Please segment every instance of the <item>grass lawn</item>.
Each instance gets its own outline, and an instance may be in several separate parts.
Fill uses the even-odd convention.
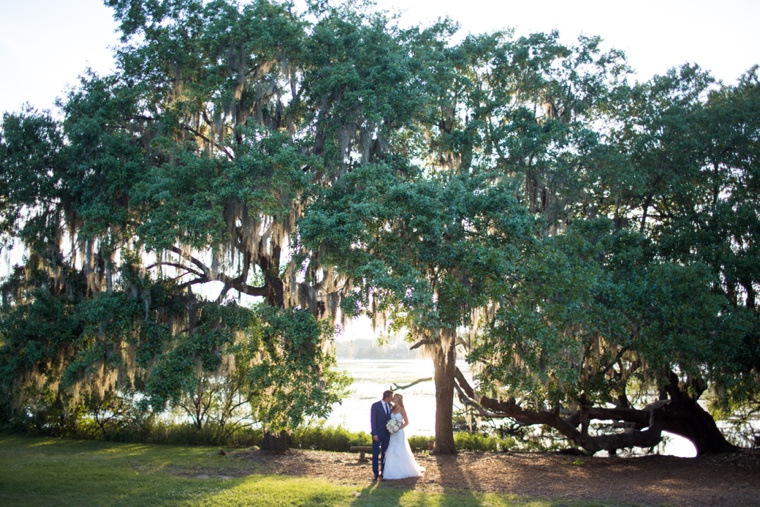
[[[393,507],[397,506],[444,507],[488,506],[495,507],[529,506],[533,507],[559,505],[550,502],[463,491],[434,494],[383,487],[375,484],[360,487],[332,484],[324,480],[259,474],[248,462],[221,454],[217,448],[130,444],[25,437],[0,435],[0,505],[7,506],[216,506],[364,506]],[[606,504],[574,503],[562,502],[562,505],[585,506]]]

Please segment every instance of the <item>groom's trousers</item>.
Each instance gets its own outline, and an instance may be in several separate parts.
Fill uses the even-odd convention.
[[[372,468],[376,478],[384,468],[385,462],[385,454],[389,444],[390,435],[386,433],[378,436],[378,441],[373,440],[372,451]]]

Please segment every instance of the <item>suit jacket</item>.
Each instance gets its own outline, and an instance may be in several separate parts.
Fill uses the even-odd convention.
[[[371,435],[373,436],[377,435],[381,438],[388,434],[386,425],[390,417],[386,412],[382,401],[378,401],[373,404],[371,408]]]

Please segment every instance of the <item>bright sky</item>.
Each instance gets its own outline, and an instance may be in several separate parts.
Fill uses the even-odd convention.
[[[557,29],[565,41],[573,41],[580,35],[600,35],[608,46],[624,50],[642,81],[685,62],[696,63],[728,84],[732,84],[753,65],[760,63],[760,0],[630,0],[626,2],[609,0],[377,0],[381,7],[396,7],[407,11],[404,19],[426,23],[446,14],[460,22],[465,32],[478,33],[508,27],[514,28],[517,35]],[[63,96],[67,86],[76,84],[78,76],[89,66],[102,73],[108,72],[113,64],[110,47],[117,43],[116,25],[108,8],[99,0],[0,0],[0,112],[17,111],[25,101],[40,109],[52,108],[55,98]]]

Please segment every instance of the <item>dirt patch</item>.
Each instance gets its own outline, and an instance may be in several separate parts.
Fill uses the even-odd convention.
[[[417,455],[418,462],[427,469],[422,478],[380,482],[378,487],[410,489],[428,492],[442,492],[456,490],[491,492],[556,500],[597,500],[632,504],[682,506],[760,506],[760,450],[747,450],[736,453],[704,456],[696,458],[680,458],[665,456],[648,456],[632,458],[601,458],[529,453],[485,453],[463,452],[455,456]],[[321,478],[362,489],[374,482],[369,460],[360,461],[357,454],[294,450],[279,455],[254,450],[233,453],[233,457],[251,463],[251,473],[266,473]]]

